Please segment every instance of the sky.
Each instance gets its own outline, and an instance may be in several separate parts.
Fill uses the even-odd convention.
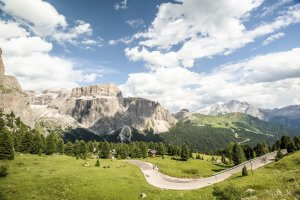
[[[281,107],[300,103],[300,0],[294,0],[185,0],[88,0],[0,0],[0,46],[3,51],[3,60],[6,67],[6,74],[16,76],[24,89],[40,91],[50,88],[71,88],[93,84],[114,83],[122,90],[124,96],[137,96],[160,102],[164,106],[173,112],[186,108],[192,110],[206,105],[233,100],[245,101],[258,107],[267,108]]]

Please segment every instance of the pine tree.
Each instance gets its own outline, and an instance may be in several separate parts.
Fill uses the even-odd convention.
[[[57,145],[57,149],[58,153],[63,154],[64,152],[64,142],[62,138],[59,138],[58,141]]]
[[[235,143],[233,147],[232,154],[232,160],[235,165],[238,165],[246,161],[245,155],[243,150],[241,146],[239,145],[241,144]]]
[[[100,162],[98,158],[95,165],[96,167],[100,167]]]
[[[65,154],[70,156],[74,156],[73,145],[71,142],[67,142],[69,143],[65,144],[65,146],[64,150]]]
[[[110,146],[108,142],[104,142],[101,146],[100,153],[101,151],[101,156],[102,158],[106,158],[106,159],[110,157]]]
[[[0,134],[0,159],[10,160],[14,159],[13,139],[10,132],[7,130],[5,129],[4,128]]]
[[[146,143],[142,143],[141,146],[142,157],[145,158],[148,156],[148,147]]]
[[[142,158],[142,154],[141,149],[137,146],[135,147],[134,147],[131,153],[131,158]]]
[[[158,154],[162,156],[164,156],[166,153],[166,149],[165,145],[161,142],[160,141],[157,150],[158,148]]]
[[[242,176],[248,176],[248,171],[246,166],[245,165],[242,169]]]
[[[80,146],[79,148],[80,145],[78,140],[76,140],[73,147],[73,151],[75,156],[79,156],[80,150]]]
[[[51,155],[55,153],[57,148],[56,139],[56,134],[52,132],[52,133],[49,134],[46,138],[46,148],[45,146],[46,153],[47,155]]]
[[[43,148],[42,137],[44,136],[41,136],[38,132],[34,132],[33,136],[32,137],[31,146],[30,153],[34,154],[38,154]]]
[[[87,145],[85,141],[81,140],[79,144],[79,154],[82,159],[86,159],[87,155],[88,149]]]
[[[296,147],[293,141],[291,140],[287,145],[287,152],[290,153],[294,152],[296,149]]]
[[[223,164],[227,164],[227,162],[225,157],[222,153],[221,161]]]
[[[23,133],[21,138],[20,147],[20,152],[25,153],[29,153],[31,150],[31,146],[32,142],[31,144],[32,137],[31,132],[27,131]]]
[[[280,149],[279,151],[278,149],[277,154],[275,158],[275,161],[278,161],[283,158],[283,155]]]
[[[290,137],[286,136],[282,136],[280,142],[280,148],[283,149],[287,149],[288,145],[291,141]]]
[[[300,137],[296,137],[296,135],[293,140],[296,148],[296,150],[300,150]]]
[[[187,161],[189,158],[189,150],[187,145],[185,144],[183,145],[182,146],[181,155],[181,159],[185,161]]]

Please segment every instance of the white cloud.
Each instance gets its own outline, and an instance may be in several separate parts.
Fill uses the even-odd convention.
[[[234,99],[246,101],[255,105],[269,108],[293,104],[299,98],[300,86],[300,47],[286,52],[278,52],[257,56],[241,62],[222,66],[211,74],[201,74],[189,71],[188,69],[180,67],[168,68],[159,68],[156,70],[145,73],[130,74],[126,83],[120,87],[125,94],[129,96],[139,96],[159,101],[165,106],[173,111],[177,111],[181,108],[195,109],[205,105],[221,101],[225,102]]]
[[[281,38],[285,35],[284,33],[280,32],[281,33],[274,34],[270,36],[266,39],[263,41],[263,45],[267,45],[272,42]]]
[[[0,8],[0,9],[13,18],[15,22],[9,22],[12,29],[13,23],[17,26],[21,25],[31,31],[37,36],[44,38],[54,38],[57,42],[62,43],[68,42],[74,45],[81,44],[86,45],[90,45],[86,43],[81,43],[82,40],[91,40],[92,35],[93,31],[91,25],[84,21],[80,20],[76,20],[73,26],[67,23],[65,17],[61,14],[49,3],[45,1],[41,0],[32,0],[28,1],[20,0],[0,0],[3,4]]]
[[[247,16],[254,10],[262,4],[263,0],[247,0],[242,2],[237,0],[224,0],[216,2],[208,0],[199,1],[197,0],[181,0],[180,3],[167,3],[159,5],[159,10],[152,24],[146,32],[139,33],[135,34],[133,38],[138,38],[140,41],[138,47],[127,48],[125,52],[129,59],[136,61],[141,60],[145,61],[147,66],[162,67],[174,67],[178,66],[189,67],[193,67],[196,59],[222,54],[227,55],[253,41],[257,38],[274,32],[289,25],[300,22],[300,5],[291,6],[279,16],[269,23],[262,24],[253,29],[247,30],[243,20]]]
[[[0,38],[0,45],[1,47],[4,51],[6,56],[27,56],[37,52],[44,53],[48,53],[52,48],[52,44],[47,42],[39,37],[35,36],[33,37],[18,37],[12,38],[8,40],[3,40],[3,38]]]
[[[33,31],[38,35],[45,36],[53,34],[57,28],[63,28],[67,27],[67,23],[65,17],[57,12],[57,11],[52,5],[45,1],[39,0],[32,0],[28,1],[20,0],[10,0],[8,1],[4,0],[0,1],[5,5],[0,8],[7,13],[13,16],[16,20],[20,21],[30,27],[32,31]]]
[[[64,16],[58,13],[54,7],[46,1],[36,0],[25,1],[21,0],[14,0],[6,1],[0,0],[0,9],[10,18],[5,20],[0,19],[0,46],[3,51],[3,58],[6,69],[6,74],[16,76],[24,89],[32,89],[37,90],[55,87],[60,87],[69,88],[77,86],[83,82],[87,83],[92,82],[102,74],[94,72],[84,72],[78,69],[78,63],[74,62],[69,59],[59,57],[51,55],[51,51],[53,47],[53,38],[60,42],[69,42],[73,44],[81,44],[87,47],[91,45],[102,45],[102,38],[99,37],[95,40],[89,37],[93,31],[90,24],[78,19],[73,27],[68,26]]]
[[[133,39],[129,37],[125,37],[115,40],[111,40],[109,41],[109,45],[114,46],[112,45],[116,45],[120,43],[123,43],[128,45],[129,44],[133,41]]]
[[[127,20],[126,23],[130,25],[132,28],[136,28],[142,26],[144,26],[144,21],[141,19],[134,19],[130,20]]]
[[[16,76],[21,84],[23,89],[38,90],[49,88],[67,88],[69,89],[78,86],[80,82],[93,82],[97,78],[98,74],[92,73],[86,73],[82,71],[75,68],[75,63],[69,60],[53,56],[43,53],[35,53],[25,56],[5,56],[4,63],[6,67],[6,73]]]
[[[114,4],[114,9],[117,10],[123,9],[124,10],[128,8],[127,1],[128,0],[123,0],[119,3]]]

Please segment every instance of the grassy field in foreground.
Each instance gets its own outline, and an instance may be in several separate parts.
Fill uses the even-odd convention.
[[[212,175],[216,173],[229,167],[230,166],[225,166],[221,164],[215,164],[210,160],[212,160],[212,156],[204,155],[200,155],[204,157],[204,160],[192,159],[187,160],[189,161],[182,161],[172,160],[170,156],[165,156],[163,160],[162,157],[148,158],[142,160],[158,165],[160,172],[170,176],[187,178],[192,177],[207,177]],[[214,157],[220,159],[220,157],[216,156]]]
[[[0,199],[15,200],[32,200],[36,199],[41,200],[66,199],[77,200],[81,199],[98,200],[104,199],[121,200],[131,200],[140,199],[140,194],[145,193],[148,199],[162,199],[166,200],[170,199],[204,199],[206,200],[213,199],[212,192],[212,187],[189,191],[174,191],[157,189],[149,185],[144,178],[140,170],[135,166],[122,161],[101,160],[101,168],[94,167],[96,159],[86,161],[91,164],[90,168],[81,166],[85,161],[66,156],[57,155],[51,156],[23,155],[25,156],[16,156],[15,160],[6,162],[9,164],[8,176],[0,179]],[[243,191],[252,188],[256,190],[257,199],[285,199],[281,196],[288,190],[293,195],[298,191],[292,188],[300,181],[300,152],[297,152],[276,163],[272,163],[263,168],[255,171],[254,176],[242,177],[238,174],[229,179],[217,185],[223,186],[230,184],[241,187]],[[102,168],[109,165],[111,168]],[[284,198],[288,200],[293,198]],[[1,160],[0,164],[4,164]],[[300,194],[299,187],[298,194]]]

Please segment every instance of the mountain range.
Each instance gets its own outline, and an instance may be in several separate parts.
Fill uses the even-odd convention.
[[[29,126],[44,130],[46,135],[49,131],[61,132],[67,140],[83,139],[88,140],[92,139],[124,142],[137,140],[150,141],[162,141],[179,144],[188,143],[191,147],[207,151],[211,150],[210,146],[218,148],[233,140],[242,143],[251,143],[261,141],[273,141],[282,135],[289,133],[293,135],[300,132],[300,105],[293,105],[282,108],[268,109],[258,108],[247,103],[234,100],[224,103],[219,103],[201,107],[193,112],[183,109],[179,112],[172,114],[158,102],[138,97],[124,97],[120,89],[115,84],[104,84],[76,87],[71,90],[59,89],[50,89],[39,92],[22,90],[20,85],[15,77],[4,75],[5,70],[1,56],[2,53],[0,49],[0,107],[3,112],[8,113],[12,112]]]

